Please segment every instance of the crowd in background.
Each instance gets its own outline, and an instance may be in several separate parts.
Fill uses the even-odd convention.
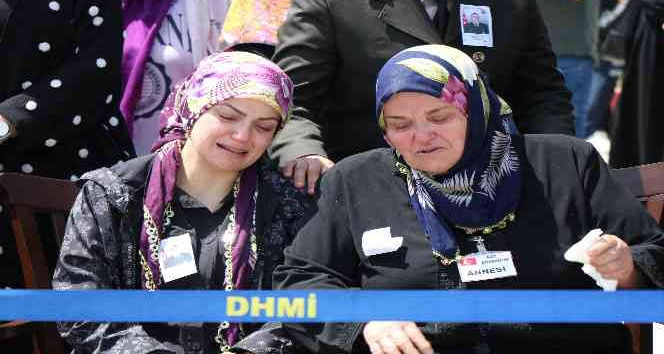
[[[14,54],[3,58],[0,115],[0,126],[0,149],[0,170],[75,180],[86,171],[150,152],[159,135],[158,115],[174,85],[190,74],[197,63],[208,54],[229,49],[250,50],[270,57],[277,43],[277,29],[284,22],[292,0],[254,1],[133,0],[115,1],[90,0],[86,1],[47,1],[42,5],[10,1],[11,7],[2,11],[1,47]],[[593,142],[607,160],[610,140],[614,148],[610,162],[617,167],[662,161],[662,146],[656,134],[662,129],[658,115],[662,112],[655,88],[661,77],[662,33],[662,3],[656,0],[538,1],[557,64],[572,95],[575,135]],[[410,44],[395,38],[369,37],[374,43],[355,42],[362,36],[337,37],[345,33],[316,33],[304,19],[286,22],[274,60],[299,82],[295,117],[311,115],[315,127],[296,118],[276,143],[272,154],[283,164],[301,155],[320,155],[335,160],[380,144],[381,138],[373,131],[349,148],[331,138],[316,138],[327,146],[304,148],[309,137],[321,135],[322,125],[330,137],[356,132],[364,119],[352,119],[369,103],[351,99],[358,89],[343,74],[375,76],[377,60],[394,51],[384,49],[400,41],[399,48]],[[513,106],[527,105],[516,87],[535,82],[521,67],[531,65],[539,47],[518,48],[521,41],[495,43],[491,49],[471,53],[499,91]],[[443,42],[459,41],[455,1],[423,0],[425,11],[443,33]],[[498,42],[504,22],[518,22],[518,17],[502,18],[499,12],[493,14],[492,37]],[[498,62],[501,50],[523,51],[521,61],[513,70],[507,61]],[[400,34],[414,38],[412,43],[436,41],[426,34],[400,27]],[[523,123],[522,132],[573,132],[565,128],[550,128]],[[290,17],[296,19],[304,9],[318,2],[293,2]],[[331,58],[319,53],[307,67],[297,63],[318,47]],[[349,51],[366,50],[361,59],[342,55],[345,46]],[[445,18],[435,17],[438,2],[448,8]],[[336,120],[352,120],[353,124],[328,123],[329,115],[337,115]],[[306,137],[303,144],[287,143],[291,137]],[[309,112],[308,105],[326,107],[325,111]],[[463,26],[472,25],[475,16],[463,17]],[[361,17],[375,15],[366,11],[351,19],[360,23]],[[546,111],[552,118],[564,108],[552,108]],[[493,72],[513,72],[513,79]],[[565,99],[554,105],[565,107]],[[297,38],[305,34],[312,38]]]
[[[539,1],[538,2],[548,28],[553,48],[558,58],[558,65],[573,96],[576,136],[590,141],[613,167],[617,168],[662,161],[664,148],[657,135],[664,127],[661,122],[662,107],[656,98],[656,81],[663,76],[661,63],[662,55],[662,3],[657,1],[604,0],[600,1]]]

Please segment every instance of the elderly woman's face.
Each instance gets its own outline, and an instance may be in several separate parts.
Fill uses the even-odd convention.
[[[275,109],[260,101],[246,98],[233,98],[224,101],[212,107],[201,116],[194,125],[187,143],[192,145],[197,154],[205,159],[212,166],[223,171],[241,171],[256,162],[269,146],[281,121],[280,115]]]
[[[422,93],[402,92],[392,96],[383,106],[383,114],[385,122],[385,137],[389,144],[397,150],[411,167],[435,175],[442,174],[446,172],[458,162],[463,153],[465,144],[467,127],[467,117],[454,106],[436,97]]]

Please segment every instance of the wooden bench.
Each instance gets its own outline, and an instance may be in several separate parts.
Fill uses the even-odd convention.
[[[73,182],[15,173],[0,173],[0,199],[10,218],[24,280],[25,287],[29,289],[50,289],[53,270],[53,266],[48,263],[49,256],[57,256],[64,234],[67,217],[79,190]],[[14,321],[0,324],[0,341],[25,335],[32,335],[33,354],[64,354],[64,343],[58,334],[54,323],[44,323],[20,321]],[[43,242],[50,237],[52,241],[56,249],[46,249]],[[42,220],[47,220],[49,231],[45,233]]]
[[[664,227],[664,162],[612,170],[613,175],[638,199],[642,202],[647,210],[658,222],[661,227]],[[653,328],[652,324],[628,324],[634,340],[634,352],[642,354],[654,354],[652,345],[653,341]]]

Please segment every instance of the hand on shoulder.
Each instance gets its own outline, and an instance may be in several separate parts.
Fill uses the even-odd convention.
[[[317,155],[305,155],[297,158],[286,163],[281,169],[283,175],[288,178],[292,178],[296,187],[299,188],[304,188],[306,183],[307,191],[310,195],[315,193],[315,186],[317,181],[321,175],[334,165],[334,162],[323,156]]]

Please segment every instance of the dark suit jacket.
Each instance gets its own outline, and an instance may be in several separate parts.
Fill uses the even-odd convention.
[[[483,34],[488,34],[489,32],[487,24],[482,23],[477,24],[479,25],[475,25],[471,22],[464,25],[464,33]]]
[[[294,0],[286,21],[279,30],[279,40],[274,59],[296,83],[294,117],[276,139],[271,152],[283,163],[296,157],[308,154],[328,155],[335,160],[385,144],[374,117],[375,81],[379,70],[388,59],[399,51],[416,45],[444,43],[457,47],[472,56],[485,58],[478,66],[487,73],[492,87],[512,106],[519,129],[525,133],[573,133],[571,95],[565,87],[562,75],[555,69],[556,61],[536,3],[528,0],[466,0],[462,3],[490,6],[493,18],[494,48],[461,46],[459,12],[460,0],[449,0],[450,19],[443,40],[424,10],[419,0]]]

